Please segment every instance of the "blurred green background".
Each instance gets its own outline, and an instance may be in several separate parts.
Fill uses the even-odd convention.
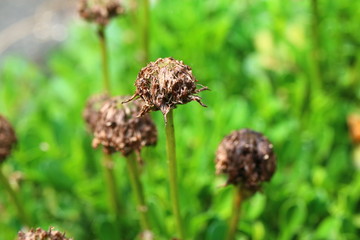
[[[277,171],[270,183],[265,184],[262,191],[243,204],[237,239],[358,239],[360,235],[360,175],[353,154],[355,147],[350,138],[346,121],[348,114],[359,110],[360,90],[360,1],[342,0],[272,0],[235,1],[229,0],[204,1],[196,0],[160,0],[152,2],[150,14],[150,60],[171,56],[192,67],[194,74],[201,84],[208,86],[211,90],[200,94],[208,108],[203,108],[196,103],[179,106],[175,113],[176,134],[179,175],[180,199],[187,234],[191,239],[222,240],[231,211],[232,187],[218,187],[225,182],[225,177],[215,176],[214,165],[215,151],[222,138],[234,130],[247,127],[264,133],[273,143],[278,159]],[[48,53],[45,63],[36,64],[18,57],[7,57],[0,68],[0,112],[12,122],[17,132],[19,143],[13,154],[3,165],[3,170],[19,193],[35,226],[46,228],[53,226],[78,240],[85,239],[113,239],[114,226],[108,208],[107,194],[101,164],[101,150],[91,149],[91,137],[87,132],[81,116],[86,99],[102,90],[100,49],[94,26],[81,21],[75,21],[70,28],[69,36],[64,45]],[[131,95],[135,91],[134,82],[141,67],[142,32],[141,1],[139,9],[112,21],[107,30],[109,40],[111,75],[113,94]],[[158,146],[144,150],[143,154],[146,164],[142,175],[156,239],[170,239],[175,231],[168,191],[163,117],[160,112],[153,112],[159,132]],[[123,208],[123,239],[133,239],[139,230],[136,211],[123,157],[117,156],[115,170]],[[0,240],[13,239],[22,226],[4,189],[0,185]]]

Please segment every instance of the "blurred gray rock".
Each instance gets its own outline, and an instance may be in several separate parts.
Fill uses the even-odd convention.
[[[68,34],[68,24],[76,15],[76,0],[0,0],[0,63],[9,55],[21,56],[36,61],[42,61],[48,51],[61,42],[65,40]]]

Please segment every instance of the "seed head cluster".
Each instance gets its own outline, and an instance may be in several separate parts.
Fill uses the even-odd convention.
[[[104,103],[99,112],[99,119],[96,125],[94,133],[93,146],[95,148],[102,144],[105,153],[110,154],[116,151],[120,151],[125,156],[126,156],[133,152],[139,154],[142,148],[145,146],[155,145],[157,141],[157,130],[149,114],[143,115],[142,117],[138,117],[142,105],[141,101],[136,100],[136,101],[130,103],[122,104],[126,97],[113,97]]]
[[[259,133],[248,129],[244,129],[233,132],[224,138],[217,149],[216,158],[216,170],[217,174],[228,174],[227,184],[231,184],[238,185],[252,192],[254,192],[260,189],[262,182],[270,180],[276,168],[276,158],[273,150],[273,146],[266,137]]]
[[[80,0],[79,9],[79,13],[81,17],[87,21],[92,22],[94,22],[102,26],[104,26],[108,24],[111,18],[115,17],[121,14],[123,14],[124,10],[124,9],[118,0]]]
[[[30,231],[26,232],[19,232],[18,235],[18,240],[72,240],[71,238],[67,238],[65,237],[65,233],[62,233],[58,231],[54,231],[54,229],[53,227],[49,227],[51,228],[47,231],[44,230],[40,228],[35,229],[37,230],[31,229]]]
[[[144,100],[145,104],[141,110],[141,115],[152,110],[160,110],[165,117],[170,110],[175,108],[179,104],[185,104],[192,101],[196,101],[206,108],[206,106],[201,102],[201,98],[195,94],[208,89],[207,87],[203,87],[197,90],[197,81],[193,75],[191,68],[182,62],[169,57],[170,58],[158,58],[155,62],[151,62],[139,72],[135,85],[136,87],[136,92],[129,101],[137,97],[139,97]]]
[[[16,144],[17,140],[14,129],[13,128],[9,122],[1,115],[0,116],[0,164],[10,155],[13,147]]]

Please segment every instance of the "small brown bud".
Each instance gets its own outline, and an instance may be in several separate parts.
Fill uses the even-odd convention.
[[[115,17],[121,14],[123,14],[124,10],[124,9],[118,0],[80,0],[79,6],[79,10],[78,10],[81,17],[87,21],[91,22],[95,22],[100,25],[103,26],[107,25],[111,18]]]
[[[9,122],[1,115],[0,116],[0,164],[10,155],[13,147],[16,144],[17,140],[14,129],[13,128]]]
[[[26,232],[19,232],[18,235],[18,240],[72,240],[72,238],[67,238],[65,237],[65,233],[62,233],[58,231],[55,231],[53,227],[49,227],[51,228],[47,231],[44,230],[40,228],[35,229],[37,230],[31,229],[30,231]]]
[[[276,158],[273,150],[273,146],[266,137],[259,133],[248,129],[244,129],[233,132],[224,138],[217,149],[216,158],[216,174],[228,174],[227,184],[231,184],[238,185],[248,191],[254,192],[260,189],[262,182],[270,180],[276,168]]]
[[[201,98],[195,94],[208,89],[206,86],[196,90],[197,85],[197,81],[193,75],[191,68],[182,62],[169,57],[170,58],[158,58],[155,62],[151,62],[139,72],[135,85],[136,87],[136,92],[127,102],[137,97],[139,97],[143,99],[145,103],[141,111],[141,115],[152,110],[160,110],[165,117],[170,110],[176,108],[176,105],[181,104],[185,104],[192,101],[196,101],[206,108],[206,106],[201,102]]]
[[[125,97],[113,97],[104,104],[100,110],[100,118],[96,126],[94,135],[95,135],[93,142],[93,147],[96,147],[101,144],[104,148],[105,153],[110,154],[116,151],[120,151],[125,156],[126,156],[133,152],[139,154],[141,150],[144,146],[155,145],[157,141],[157,131],[155,125],[149,115],[147,114],[141,117],[138,117],[142,104],[139,100],[130,103],[122,104],[121,102],[125,100]]]
[[[94,134],[96,126],[98,123],[100,119],[100,110],[104,103],[110,99],[110,97],[106,94],[102,94],[100,95],[95,95],[90,97],[87,101],[85,108],[83,112],[83,117],[86,123],[89,130],[92,134]]]

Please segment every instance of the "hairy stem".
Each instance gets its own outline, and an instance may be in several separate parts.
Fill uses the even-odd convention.
[[[137,206],[137,211],[139,212],[140,216],[140,224],[143,231],[150,231],[150,226],[147,213],[148,211],[143,190],[143,187],[141,183],[139,175],[138,164],[134,154],[132,154],[126,157],[126,159],[130,178],[130,182],[135,195],[135,198]]]
[[[15,206],[18,213],[18,215],[22,223],[26,226],[30,227],[31,224],[30,223],[29,219],[26,214],[22,203],[14,190],[10,185],[7,178],[5,176],[2,171],[1,164],[0,166],[0,180],[8,193],[11,199],[11,200]]]
[[[170,191],[170,195],[172,204],[173,212],[176,222],[177,229],[180,239],[184,239],[184,234],[182,224],[182,220],[180,212],[177,181],[176,159],[175,138],[174,129],[173,114],[173,110],[170,110],[166,117],[166,122],[165,126],[166,130],[166,145],[167,149],[168,167],[169,173]]]
[[[241,206],[243,198],[242,193],[242,192],[239,186],[236,186],[235,188],[233,206],[232,215],[230,219],[229,226],[228,234],[226,239],[229,240],[235,240],[236,233],[238,224],[240,218]]]
[[[109,73],[108,56],[108,51],[106,41],[105,28],[104,26],[100,26],[98,30],[98,35],[100,42],[102,64],[103,82],[105,90],[110,96],[111,94],[111,89]]]

